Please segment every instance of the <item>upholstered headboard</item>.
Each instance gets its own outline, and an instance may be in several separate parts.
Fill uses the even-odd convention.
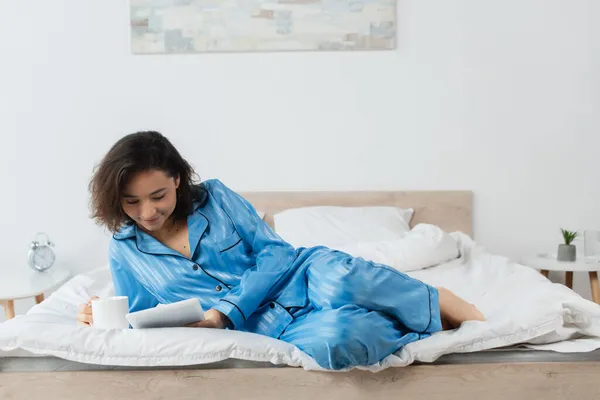
[[[448,232],[460,231],[473,237],[473,223],[472,219],[473,195],[472,191],[348,191],[344,192],[241,192],[240,194],[251,203],[258,210],[266,213],[265,220],[269,225],[273,226],[273,215],[286,209],[309,206],[329,205],[346,206],[371,206],[384,205],[415,209],[415,213],[411,222],[412,226],[419,223],[428,223],[436,225]]]

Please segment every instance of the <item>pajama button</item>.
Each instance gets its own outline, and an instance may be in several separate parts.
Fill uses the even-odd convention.
[[[216,289],[219,293],[222,289],[223,288],[219,285],[218,286],[217,284]]]
[[[193,268],[194,271],[198,270],[199,266],[198,268],[198,265],[194,265]]]
[[[273,309],[275,308],[275,304],[274,303],[270,303],[270,308]]]

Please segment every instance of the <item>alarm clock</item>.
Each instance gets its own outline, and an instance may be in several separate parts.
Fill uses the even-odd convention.
[[[28,257],[29,265],[31,268],[39,272],[45,271],[52,267],[55,261],[55,253],[52,248],[54,245],[49,239],[48,235],[44,233],[38,233],[35,238],[35,240],[31,243]],[[41,235],[45,239],[42,241],[37,240]]]

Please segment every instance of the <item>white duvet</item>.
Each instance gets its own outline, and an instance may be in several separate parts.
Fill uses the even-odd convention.
[[[431,362],[444,354],[470,352],[515,345],[562,352],[586,352],[600,348],[600,306],[584,299],[563,285],[553,284],[536,271],[487,252],[462,233],[452,233],[460,251],[460,257],[429,268],[408,272],[411,276],[436,286],[444,286],[478,306],[488,319],[488,322],[467,322],[457,330],[437,333],[431,337],[408,345],[375,365],[360,368],[376,372],[389,367],[406,366],[416,361]],[[39,355],[54,356],[78,362],[106,365],[137,366],[180,366],[215,362],[230,358],[268,362],[312,369],[320,369],[313,359],[290,344],[263,336],[240,332],[192,328],[174,328],[143,330],[119,330],[107,331],[77,326],[75,322],[77,306],[93,294],[104,296],[113,292],[108,268],[102,268],[86,274],[76,276],[42,303],[26,313],[0,325],[0,352],[25,351]]]

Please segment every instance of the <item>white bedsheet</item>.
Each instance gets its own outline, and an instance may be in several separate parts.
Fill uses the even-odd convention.
[[[452,233],[460,247],[461,255],[459,259],[430,268],[408,273],[412,276],[434,285],[447,287],[478,306],[488,318],[488,322],[467,322],[458,330],[437,333],[431,337],[408,345],[376,365],[360,368],[375,372],[390,367],[406,366],[416,361],[431,362],[448,353],[470,352],[520,344],[529,348],[567,352],[586,352],[600,348],[600,306],[583,298],[563,285],[553,284],[536,271],[527,267],[515,264],[503,257],[492,255],[476,245],[469,237],[460,233]],[[194,328],[170,328],[164,329],[108,331],[80,327],[75,324],[76,307],[92,294],[104,296],[112,292],[109,269],[103,268],[73,278],[41,304],[34,307],[27,313],[0,325],[0,351],[24,350],[35,354],[54,356],[78,362],[108,365],[143,366],[165,366],[188,365],[215,362],[230,358],[270,362],[312,369],[320,369],[313,359],[293,346],[278,340],[248,333]]]

